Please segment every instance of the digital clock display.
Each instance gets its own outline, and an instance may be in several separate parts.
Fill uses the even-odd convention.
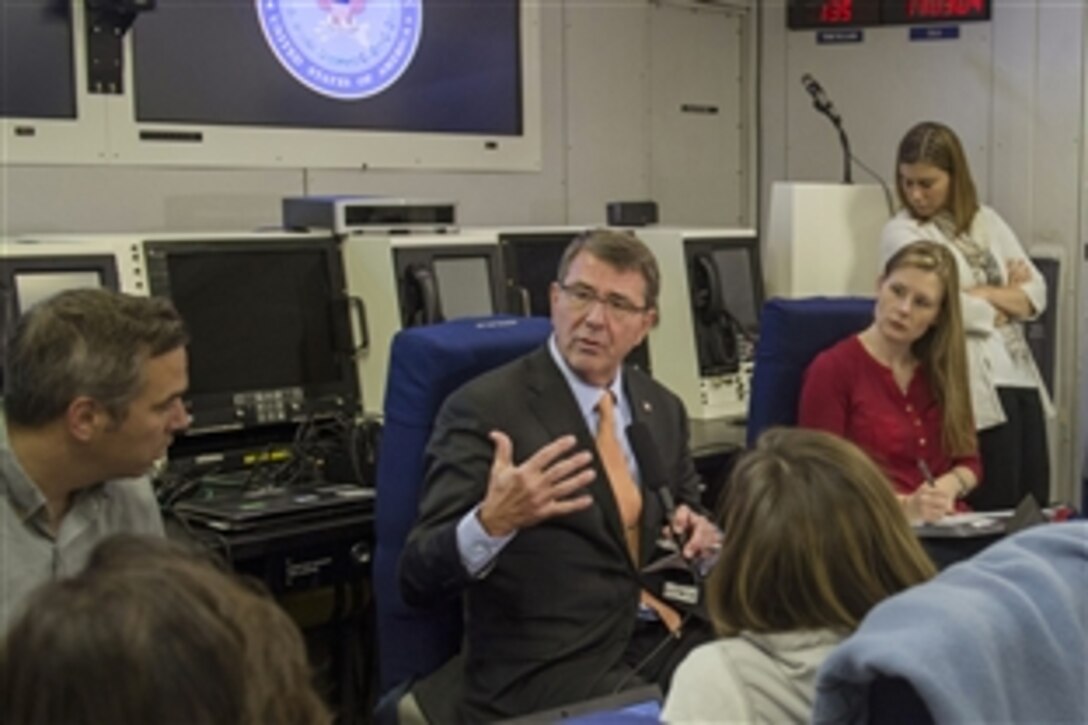
[[[990,0],[880,0],[881,10],[881,22],[889,24],[990,20]]]
[[[911,24],[989,20],[991,16],[991,0],[788,0],[787,24],[790,29],[851,27],[876,26],[886,24]]]
[[[878,24],[880,7],[877,0],[794,0],[788,6],[788,27],[792,29],[801,28],[822,28],[870,25]]]

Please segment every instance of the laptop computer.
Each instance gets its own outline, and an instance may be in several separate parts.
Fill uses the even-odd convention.
[[[241,531],[289,520],[294,521],[334,515],[369,511],[373,510],[374,490],[351,484],[322,484],[242,494],[234,494],[186,500],[175,504],[173,512],[189,521],[223,531]]]

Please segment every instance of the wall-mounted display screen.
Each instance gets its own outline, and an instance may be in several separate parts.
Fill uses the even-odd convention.
[[[991,19],[991,0],[789,0],[787,22],[789,28],[794,29],[872,26],[886,24],[914,24],[939,22],[983,21]]]
[[[71,11],[67,0],[0,0],[0,117],[35,119],[76,119],[76,102]]]
[[[517,136],[523,133],[520,21],[519,0],[315,0],[218,0],[211,2],[159,0],[154,11],[143,14],[133,28],[134,110],[137,122],[148,122],[469,134]]]
[[[991,0],[880,0],[882,21],[889,24],[902,23],[912,23],[989,20],[991,16]]]
[[[788,27],[792,29],[848,26],[875,25],[880,22],[879,7],[876,0],[791,0],[788,9]]]

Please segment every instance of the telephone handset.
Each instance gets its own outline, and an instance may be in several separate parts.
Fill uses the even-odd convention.
[[[696,346],[701,374],[716,374],[733,373],[739,370],[738,332],[733,318],[724,305],[724,297],[720,273],[712,256],[706,253],[696,253],[692,259],[690,273],[692,304],[695,317]]]
[[[427,265],[415,264],[408,266],[404,272],[405,303],[403,313],[403,322],[405,327],[411,327],[438,323],[444,321],[436,281],[432,271]]]

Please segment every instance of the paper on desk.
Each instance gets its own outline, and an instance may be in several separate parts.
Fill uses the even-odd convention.
[[[1003,512],[965,512],[948,515],[927,525],[939,527],[945,527],[968,526],[978,528],[985,528],[997,525],[1000,519],[1005,518],[1010,514]]]

